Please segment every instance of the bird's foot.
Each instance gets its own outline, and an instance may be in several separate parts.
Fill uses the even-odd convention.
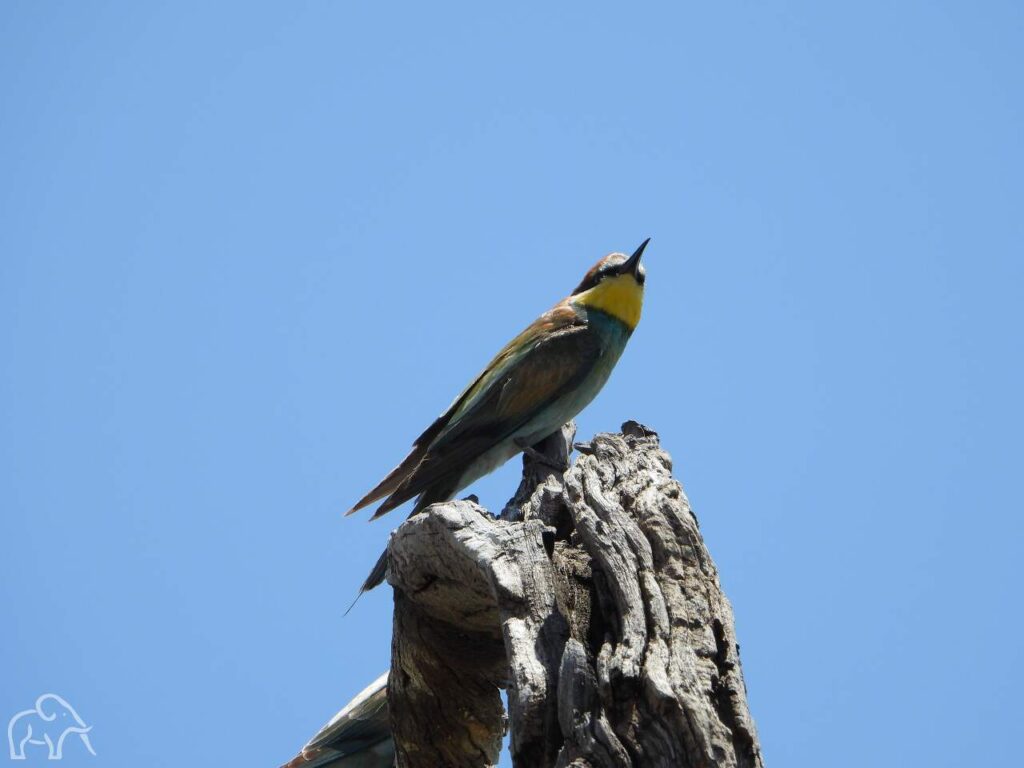
[[[563,472],[566,468],[559,462],[551,458],[520,439],[513,441],[520,450],[533,461],[553,469],[559,472]]]

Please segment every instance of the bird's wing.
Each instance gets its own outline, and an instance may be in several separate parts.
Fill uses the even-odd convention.
[[[487,369],[456,403],[446,422],[427,446],[419,462],[375,513],[376,517],[398,506],[454,472],[461,472],[474,459],[512,435],[545,407],[569,391],[589,373],[601,354],[601,344],[569,304],[562,304],[547,313],[503,349]]]
[[[585,324],[570,305],[563,301],[545,313],[504,347],[478,376],[460,393],[446,410],[414,441],[413,448],[403,461],[396,467],[376,486],[347,511],[346,516],[380,499],[393,494],[414,474],[432,446],[447,436],[468,414],[478,410],[480,403],[492,393],[495,382],[501,381],[509,369],[514,368],[520,359],[531,352],[533,346],[549,334],[574,328],[585,328]],[[388,507],[392,509],[402,501]],[[412,497],[406,495],[403,501]]]
[[[393,762],[393,752],[387,703],[387,685],[388,673],[384,673],[339,712],[307,743],[298,756],[282,768],[319,768],[329,766],[390,766]]]
[[[510,371],[515,369],[520,361],[536,353],[537,346],[557,334],[586,329],[586,323],[567,302],[562,302],[543,314],[533,323],[503,347],[482,372],[456,399],[442,417],[431,428],[437,427],[439,422],[444,418],[444,424],[429,440],[428,449],[443,443],[463,423],[468,415],[479,411],[482,402],[493,395],[495,384],[506,380]],[[427,436],[429,429],[419,440]]]
[[[390,472],[382,481],[359,500],[345,515],[350,515],[373,502],[392,494],[410,475],[425,456],[430,444],[447,425],[465,401],[489,372],[490,365],[458,396],[444,413],[440,416],[414,441],[412,449],[402,462]]]

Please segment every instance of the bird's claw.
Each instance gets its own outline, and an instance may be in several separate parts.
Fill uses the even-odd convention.
[[[560,472],[564,471],[565,467],[559,462],[542,453],[519,439],[515,439],[516,446],[522,450],[525,455],[535,462],[543,465]]]

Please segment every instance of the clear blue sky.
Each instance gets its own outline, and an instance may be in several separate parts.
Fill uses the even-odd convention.
[[[592,260],[650,237],[646,314],[609,385],[579,421],[584,437],[634,417],[658,429],[690,496],[736,612],[749,695],[769,766],[1011,765],[1022,712],[1021,576],[1022,288],[1024,281],[1024,9],[1013,2],[610,4],[126,3],[9,1],[0,6],[0,589],[0,724],[49,690],[65,696],[92,726],[97,759],[69,746],[67,765],[277,765],[389,662],[390,590],[381,589],[341,616],[401,512],[374,524],[342,516],[503,342],[574,286]],[[515,488],[516,469],[508,466],[473,489],[495,510]]]

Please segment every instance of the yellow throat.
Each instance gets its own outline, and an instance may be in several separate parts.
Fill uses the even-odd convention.
[[[604,279],[594,287],[573,297],[572,303],[585,307],[600,310],[620,320],[632,331],[638,324],[641,314],[643,298],[643,288],[630,273]]]

